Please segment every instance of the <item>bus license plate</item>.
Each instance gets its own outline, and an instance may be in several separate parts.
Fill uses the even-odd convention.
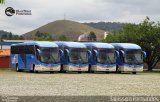
[[[80,70],[82,69],[77,69]]]
[[[133,71],[136,71],[136,69],[133,69]]]
[[[50,68],[50,70],[53,70],[53,68]]]

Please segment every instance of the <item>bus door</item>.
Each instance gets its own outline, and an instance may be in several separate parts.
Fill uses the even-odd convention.
[[[26,54],[20,54],[19,64],[18,62],[18,64],[21,69],[25,69],[26,67]]]
[[[27,45],[26,47],[26,51],[25,62],[24,60],[25,64],[25,68],[29,70],[32,70],[33,65],[35,61],[34,62],[35,57],[34,59],[35,55],[35,52],[34,45]]]

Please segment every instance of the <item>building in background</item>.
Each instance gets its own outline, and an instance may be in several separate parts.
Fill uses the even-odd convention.
[[[10,64],[10,49],[0,49],[0,68],[9,68]]]
[[[10,66],[10,46],[13,44],[24,42],[28,41],[30,40],[1,40],[0,43],[0,68],[9,68]]]

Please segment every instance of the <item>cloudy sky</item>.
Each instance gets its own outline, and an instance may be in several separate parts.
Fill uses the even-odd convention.
[[[151,20],[156,21],[160,21],[160,0],[6,0],[6,2],[4,5],[0,4],[0,30],[4,30],[15,33],[16,34],[23,34],[36,28],[53,21],[58,20],[64,19],[64,14],[66,15],[66,19],[81,22],[96,22],[100,21],[113,22],[125,22],[138,23],[142,22],[145,17],[149,16]],[[19,15],[14,15],[11,17],[6,16],[4,12],[7,7],[12,7],[16,10],[20,9],[21,10],[30,10],[32,11],[32,15],[25,16]]]

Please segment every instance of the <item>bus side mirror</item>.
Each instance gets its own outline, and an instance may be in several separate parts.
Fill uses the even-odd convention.
[[[90,50],[87,51],[88,53],[89,58],[91,58],[92,54]]]
[[[67,51],[67,56],[70,56],[70,53],[68,49],[65,49],[66,53]]]
[[[40,49],[37,49],[39,57],[40,56],[42,56],[42,53]]]
[[[125,56],[125,54],[123,50],[120,50],[120,51],[122,54],[123,59]]]
[[[144,51],[142,51],[143,57],[144,60],[147,56],[146,52]]]
[[[120,56],[118,51],[115,51],[117,59],[119,56]]]
[[[122,50],[120,50],[121,55],[122,53],[122,57],[121,61],[124,63],[125,62],[124,57],[125,59],[125,52]]]
[[[69,59],[70,53],[68,49],[65,49],[66,53],[67,52],[65,56],[66,56],[66,58],[68,61],[69,63]]]
[[[98,56],[98,51],[96,50],[92,50],[95,52],[96,56]]]
[[[64,55],[64,52],[60,49],[59,51],[61,59]]]
[[[93,50],[96,55],[95,59],[97,63],[98,51],[97,50]]]

